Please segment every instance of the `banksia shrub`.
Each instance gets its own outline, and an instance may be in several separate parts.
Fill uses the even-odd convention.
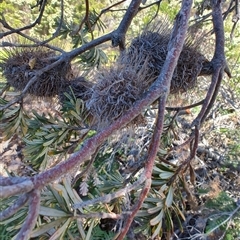
[[[56,56],[54,52],[50,50],[39,47],[30,49],[28,48],[17,48],[9,50],[5,50],[6,55],[1,61],[1,65],[3,72],[3,74],[9,84],[17,90],[20,91],[24,90],[29,81],[35,76],[35,72],[51,64],[56,60]],[[28,88],[27,93],[35,96],[42,97],[51,97],[56,95],[59,91],[73,75],[70,63],[64,62],[59,65],[45,72]]]
[[[170,39],[171,30],[168,24],[162,24],[160,28],[155,32],[146,30],[139,36],[133,39],[128,49],[122,53],[117,62],[111,68],[103,70],[102,72],[96,75],[97,82],[90,90],[89,94],[90,98],[86,103],[87,108],[97,120],[99,127],[106,126],[124,114],[124,112],[132,106],[137,99],[141,98],[142,94],[147,91],[151,84],[156,80],[160,73],[166,58],[168,50],[168,43]],[[172,78],[171,83],[170,93],[173,94],[184,92],[192,88],[196,85],[197,77],[201,72],[203,64],[208,63],[208,60],[197,49],[199,43],[196,41],[191,41],[188,39],[184,46]],[[136,122],[138,124],[144,120],[139,118]]]

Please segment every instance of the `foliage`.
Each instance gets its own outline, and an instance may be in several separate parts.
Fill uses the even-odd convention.
[[[210,199],[206,202],[205,207],[211,210],[211,214],[208,219],[206,227],[206,235],[210,235],[210,234],[218,229],[222,230],[225,234],[225,239],[235,239],[239,237],[240,233],[239,225],[240,223],[239,207],[239,203],[234,202],[233,199],[228,196],[225,192],[221,192],[218,197],[214,199]],[[229,227],[229,224],[234,221],[234,227]]]
[[[15,88],[6,77],[6,51],[0,50],[2,74],[0,106],[1,130],[2,140],[9,142],[14,141],[16,135],[19,140],[22,157],[22,164],[32,169],[28,176],[40,193],[38,214],[34,228],[28,237],[46,239],[113,239],[129,227],[125,237],[130,238],[156,239],[161,238],[170,239],[176,228],[183,232],[187,211],[187,203],[195,212],[196,198],[193,188],[196,180],[196,175],[192,162],[196,154],[199,137],[199,130],[205,119],[196,117],[198,124],[185,128],[179,117],[188,113],[188,107],[165,108],[166,94],[170,89],[170,84],[154,85],[159,79],[159,74],[163,74],[168,51],[173,43],[169,33],[163,38],[168,40],[164,47],[165,56],[153,49],[152,53],[147,49],[145,55],[137,57],[145,51],[144,46],[135,46],[131,42],[135,35],[141,35],[142,29],[154,20],[159,11],[171,20],[166,24],[171,25],[180,8],[178,3],[167,1],[149,2],[139,5],[133,19],[127,35],[121,28],[121,22],[128,13],[129,8],[128,3],[118,3],[111,5],[112,1],[101,1],[97,6],[95,1],[86,1],[85,5],[76,1],[64,1],[64,9],[62,1],[28,1],[3,1],[0,7],[2,14],[0,27],[4,34],[11,30],[11,42],[3,35],[2,48],[35,48],[41,45],[55,53],[50,59],[41,59],[44,65],[39,69],[29,63],[36,58],[27,59],[23,65],[28,69],[21,75],[31,83],[34,79],[40,89],[38,74],[47,74],[47,79],[54,79],[51,70],[59,73],[62,67],[71,63],[70,79],[66,83],[48,99],[43,96],[35,98],[34,93],[25,91],[26,84],[20,89]],[[239,208],[228,195],[222,193],[216,200],[208,200],[205,206],[212,210],[221,210],[220,215],[213,215],[209,218],[203,235],[206,236],[219,228],[226,232],[226,236],[236,237],[237,232],[233,232],[228,227],[228,222],[234,220],[239,225],[238,213],[233,212]],[[14,239],[31,214],[26,203],[0,223],[1,237]],[[12,208],[25,193],[17,193],[2,199],[0,209],[4,214]],[[236,42],[227,45],[227,56],[231,65],[239,62],[239,57],[234,50],[238,48],[239,32],[236,31]],[[186,58],[180,56],[177,71],[173,76],[186,75],[193,81],[193,77],[186,69],[186,65],[180,65]],[[118,44],[121,50],[122,41],[126,40],[127,50],[121,51],[110,48],[106,41],[112,40],[114,46],[115,37],[119,30]],[[239,74],[237,66],[233,71],[235,78],[228,83],[230,87],[236,87],[235,92],[239,97]],[[148,104],[141,108],[137,104],[147,98],[157,89],[168,89],[158,93]],[[99,118],[94,117],[94,111],[89,106],[89,98],[93,97],[93,91],[105,101],[98,100],[93,104]],[[214,73],[211,61],[206,61],[206,67],[202,61],[194,80],[205,66],[209,75]],[[16,29],[29,25],[35,21],[39,16],[42,22],[24,31],[9,29],[6,23]],[[229,159],[239,154],[239,146],[233,142],[229,147]],[[53,103],[50,109],[42,107],[39,111],[34,103],[35,99],[45,102]],[[11,182],[9,189],[16,183],[22,185],[22,174],[9,171],[9,177],[19,177],[19,182]],[[207,7],[196,1],[200,18],[204,15]],[[150,83],[146,85],[146,74],[151,74],[157,67],[157,74]],[[107,111],[108,121],[102,123],[103,107],[109,107]],[[59,61],[59,69],[54,67],[41,73],[43,67],[49,68]],[[220,128],[221,134],[233,134],[229,129]],[[135,117],[123,120],[135,108]],[[138,91],[135,97],[130,90],[129,83]],[[22,66],[14,63],[11,67],[14,71]],[[160,97],[159,113],[156,109],[156,100]],[[179,89],[187,82],[183,76]],[[106,75],[111,79],[112,84],[106,84]],[[138,55],[133,57],[129,53],[136,50]],[[71,160],[80,159],[74,167]],[[71,82],[77,80],[76,88],[72,87]],[[103,83],[104,88],[97,88],[99,83]],[[127,227],[127,220],[132,218],[132,222]],[[111,131],[111,125],[120,124]],[[62,168],[63,164],[70,169],[66,171]],[[183,49],[187,49],[190,43],[183,45]],[[111,87],[115,95],[109,96]],[[227,71],[227,64],[220,69]],[[134,73],[131,79],[128,78],[132,70]],[[31,191],[26,193],[31,200]],[[160,65],[154,57],[161,59]],[[3,146],[2,153],[9,146]],[[43,15],[39,14],[44,5]],[[45,175],[47,180],[38,178]],[[110,38],[106,32],[112,31]],[[153,41],[152,45],[161,48]],[[193,89],[193,94],[197,94],[197,90]],[[121,71],[113,72],[118,67]],[[195,125],[195,132],[190,130]],[[205,105],[201,104],[200,112]],[[124,94],[119,92],[122,87]],[[191,57],[188,63],[192,64]],[[212,106],[207,106],[208,111]]]

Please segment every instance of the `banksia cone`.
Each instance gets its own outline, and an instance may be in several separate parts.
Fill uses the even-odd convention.
[[[124,64],[129,64],[128,61],[131,62],[131,59],[136,59],[135,54],[137,54],[143,57],[138,59],[148,59],[148,63],[145,66],[145,72],[148,76],[150,72],[154,77],[150,80],[151,83],[156,80],[160,73],[167,55],[168,49],[168,44],[170,37],[171,29],[167,27],[170,25],[165,24],[164,26],[159,28],[157,32],[149,31],[145,31],[131,42],[130,46],[124,55],[128,55],[121,62]],[[199,48],[199,41],[191,41],[189,37],[184,45],[181,53],[171,81],[171,85],[170,92],[172,94],[184,92],[192,88],[196,85],[197,78],[201,72],[203,65],[205,65],[209,62],[204,56],[197,48]],[[143,62],[139,62],[139,68],[142,68]]]
[[[51,64],[55,61],[56,56],[54,52],[50,50],[38,47],[40,48],[25,48],[6,50],[6,57],[2,59],[0,65],[3,69],[3,73],[8,83],[18,91],[22,91],[26,86],[30,79],[35,76],[35,72]],[[73,75],[70,63],[64,62],[59,65],[55,67],[50,70],[45,72],[28,88],[27,93],[33,95],[41,97],[52,97],[56,95],[59,91]]]
[[[136,100],[140,98],[142,93],[146,90],[149,85],[148,79],[152,77],[146,78],[145,66],[140,70],[138,65],[139,61],[147,62],[147,59],[139,59],[136,54],[135,57],[129,64],[121,64],[120,62],[116,62],[114,66],[109,69],[104,70],[96,76],[97,82],[89,91],[90,91],[88,95],[92,97],[86,102],[86,106],[95,118],[99,128],[106,126],[110,124],[115,120],[124,114],[124,112],[130,108]],[[142,122],[140,117],[133,122],[138,124]]]

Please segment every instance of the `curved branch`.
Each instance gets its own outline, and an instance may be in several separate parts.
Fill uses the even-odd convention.
[[[224,47],[225,41],[223,21],[222,13],[221,8],[221,0],[212,0],[212,11],[213,23],[215,35],[215,50],[213,58],[211,62],[212,67],[213,69],[213,73],[211,83],[200,112],[196,118],[191,125],[200,126],[206,118],[214,103],[218,93],[222,80],[224,71],[228,73],[229,76],[231,76],[230,70],[228,68],[225,56]]]
[[[17,184],[25,181],[29,179],[28,177],[0,177],[0,186],[7,186]]]
[[[179,107],[166,107],[165,109],[169,111],[179,111],[189,109],[203,104],[204,102],[204,100],[202,100],[198,102],[190,105]]]
[[[191,2],[186,0],[182,2],[182,6],[180,11],[177,16],[174,26],[172,34],[171,39],[168,46],[169,50],[164,66],[171,58],[175,57],[172,63],[173,64],[169,70],[170,71],[165,73],[171,75],[163,79],[163,84],[167,89],[166,93],[160,96],[157,122],[155,127],[153,136],[149,147],[148,154],[148,158],[146,162],[145,171],[144,175],[146,176],[146,180],[145,185],[141,193],[137,202],[134,206],[131,214],[128,218],[126,222],[117,239],[118,240],[122,240],[127,233],[136,214],[140,208],[151,187],[151,180],[154,163],[158,150],[163,129],[164,119],[164,112],[166,104],[167,97],[170,89],[171,79],[174,70],[183,47],[184,42],[187,31],[188,25],[188,20],[190,16],[190,12],[192,4],[192,0]],[[160,78],[162,74],[161,74],[158,79]]]
[[[122,20],[118,28],[117,29],[113,34],[112,39],[112,46],[115,47],[119,46],[119,48],[121,51],[125,49],[125,36],[128,29],[134,17],[137,13],[142,0],[132,0],[129,7],[128,7],[127,11]]]
[[[40,205],[40,192],[39,190],[35,190],[31,193],[29,201],[29,209],[28,214],[23,224],[21,229],[17,235],[16,238],[18,240],[26,240],[30,239],[30,236],[33,229],[36,223],[39,211]]]
[[[146,163],[145,170],[143,174],[146,178],[145,184],[141,192],[137,202],[130,211],[131,213],[127,219],[124,226],[121,231],[116,240],[120,240],[124,238],[128,231],[136,214],[141,207],[148,193],[151,188],[151,185],[152,181],[151,181],[153,166],[154,166],[154,162],[156,158],[160,143],[161,136],[163,131],[164,115],[165,106],[167,97],[167,94],[163,95],[165,96],[160,97],[159,102],[158,116],[157,121],[151,141],[148,151],[148,157]]]
[[[29,198],[29,195],[28,194],[24,194],[22,195],[10,206],[1,212],[0,213],[0,222],[10,217],[15,214],[18,210],[24,206]]]
[[[89,1],[87,0],[85,0],[85,7],[86,5],[85,15],[83,19],[79,25],[78,29],[76,31],[75,30],[73,34],[77,34],[81,29],[84,23],[88,22],[89,14]]]
[[[15,33],[19,33],[23,31],[31,28],[35,26],[36,25],[41,23],[41,21],[44,11],[47,1],[48,0],[42,0],[42,2],[40,6],[40,12],[38,18],[31,24],[18,29],[15,29],[8,24],[5,19],[3,15],[4,14],[0,14],[2,15],[2,19],[0,21],[3,25],[6,28],[10,30],[11,31],[1,33],[0,35],[0,39],[8,35]]]
[[[6,198],[12,196],[17,195],[22,193],[31,191],[34,187],[34,185],[32,181],[30,180],[25,180],[25,181],[18,183],[14,185],[6,186],[1,187],[0,198]]]

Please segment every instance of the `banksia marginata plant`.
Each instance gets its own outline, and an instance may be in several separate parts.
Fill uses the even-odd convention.
[[[0,65],[3,71],[3,74],[9,84],[13,87],[18,91],[22,91],[26,86],[31,79],[35,76],[35,72],[51,64],[55,61],[56,57],[54,51],[40,47],[36,48],[16,48],[8,50],[5,50],[6,56],[1,59]],[[56,95],[59,91],[73,75],[70,63],[64,62],[59,65],[45,72],[28,88],[27,93],[35,96],[42,97],[52,97]]]

